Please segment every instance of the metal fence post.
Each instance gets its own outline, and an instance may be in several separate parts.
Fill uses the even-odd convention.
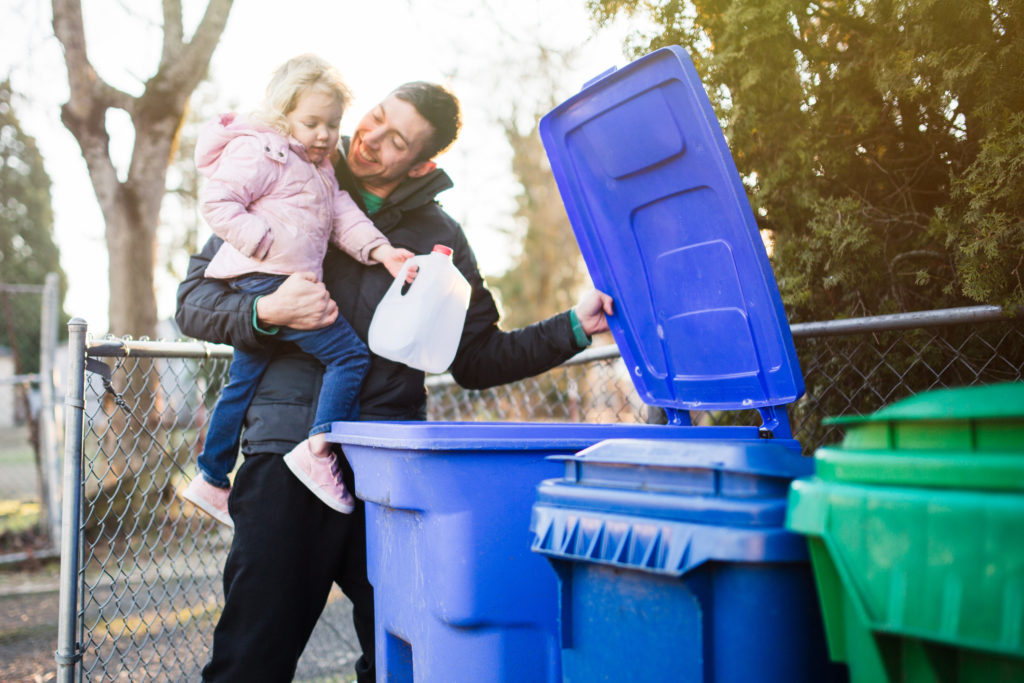
[[[82,655],[77,640],[77,594],[80,557],[80,530],[82,478],[84,396],[85,380],[85,345],[87,325],[82,318],[74,318],[69,323],[69,355],[65,411],[65,444],[63,485],[58,639],[58,648],[55,654],[57,666],[57,682],[73,683],[76,666]]]
[[[58,450],[54,377],[57,342],[57,331],[59,311],[59,279],[56,273],[47,273],[42,300],[40,338],[40,384],[39,443],[43,463],[46,498],[42,501],[52,548],[60,548],[61,515],[60,510],[60,460]]]

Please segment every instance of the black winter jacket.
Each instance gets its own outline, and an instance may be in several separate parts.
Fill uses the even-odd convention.
[[[422,178],[406,180],[371,218],[393,245],[421,254],[430,252],[435,244],[444,244],[454,249],[454,261],[473,289],[458,353],[449,371],[462,387],[481,389],[539,374],[567,360],[581,349],[575,343],[568,311],[519,330],[503,331],[498,328],[499,313],[492,296],[486,288],[463,230],[436,202],[435,195],[453,186],[447,174],[438,168]],[[313,419],[323,366],[290,344],[281,344],[261,381],[248,412],[242,443],[243,453],[284,453],[306,436]],[[252,327],[253,295],[234,292],[221,280],[204,278],[204,270],[222,241],[213,236],[201,252],[191,258],[186,278],[179,287],[175,320],[184,335],[250,350],[274,341]],[[360,395],[360,419],[389,420],[426,419],[426,391],[422,372],[371,354],[371,365]],[[331,246],[324,260],[324,282],[345,318],[365,342],[373,312],[393,279],[382,265],[364,266]],[[339,168],[343,188],[348,184]]]

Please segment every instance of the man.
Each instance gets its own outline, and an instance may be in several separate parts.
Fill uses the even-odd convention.
[[[351,516],[330,510],[288,472],[281,456],[303,439],[312,421],[322,369],[311,357],[283,344],[262,378],[248,412],[241,448],[246,459],[236,474],[228,507],[236,528],[224,571],[225,607],[215,630],[212,659],[202,672],[206,681],[291,681],[298,660],[335,581],[353,602],[353,619],[363,653],[356,666],[359,681],[374,681],[373,594],[366,575],[364,507],[360,501]],[[452,376],[465,388],[484,388],[539,374],[563,362],[588,345],[590,335],[608,328],[605,315],[613,310],[610,297],[592,290],[573,309],[520,330],[500,331],[496,304],[484,284],[463,230],[434,199],[453,182],[432,160],[455,140],[461,122],[456,98],[438,85],[419,82],[401,85],[360,121],[337,168],[339,182],[364,204],[375,224],[395,246],[426,254],[438,243],[454,249],[454,261],[473,289]],[[221,282],[202,275],[219,242],[215,237],[191,261],[187,278],[179,287],[176,320],[185,334],[246,348],[270,343],[278,326],[312,330],[330,323],[340,312],[364,340],[374,311],[392,280],[385,269],[364,266],[334,249],[327,251],[322,284],[308,274],[294,274],[274,293],[258,298],[232,291]],[[360,420],[422,420],[427,414],[423,372],[374,356],[360,395]],[[351,468],[340,458],[345,486],[355,491]]]

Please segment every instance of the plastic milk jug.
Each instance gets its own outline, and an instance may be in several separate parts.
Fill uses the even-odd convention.
[[[454,359],[462,333],[470,296],[470,285],[452,261],[452,248],[436,244],[430,254],[415,256],[407,260],[376,309],[368,330],[368,344],[371,351],[380,356],[432,374],[446,371]],[[407,270],[413,263],[419,267],[418,274],[412,283],[406,287],[405,278]]]

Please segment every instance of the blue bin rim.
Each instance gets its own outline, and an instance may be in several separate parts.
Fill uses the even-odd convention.
[[[625,438],[601,441],[573,455],[557,455],[550,458],[587,465],[600,465],[641,467],[714,469],[718,471],[790,478],[810,476],[814,473],[814,458],[799,453],[799,444],[794,440],[685,439],[657,440]]]
[[[331,431],[326,434],[327,441],[347,445],[422,451],[532,451],[546,449],[579,452],[598,441],[625,439],[682,438],[688,435],[709,440],[713,439],[758,440],[758,427],[694,427],[644,424],[604,424],[557,422],[460,422],[438,421],[358,421],[332,423]]]

